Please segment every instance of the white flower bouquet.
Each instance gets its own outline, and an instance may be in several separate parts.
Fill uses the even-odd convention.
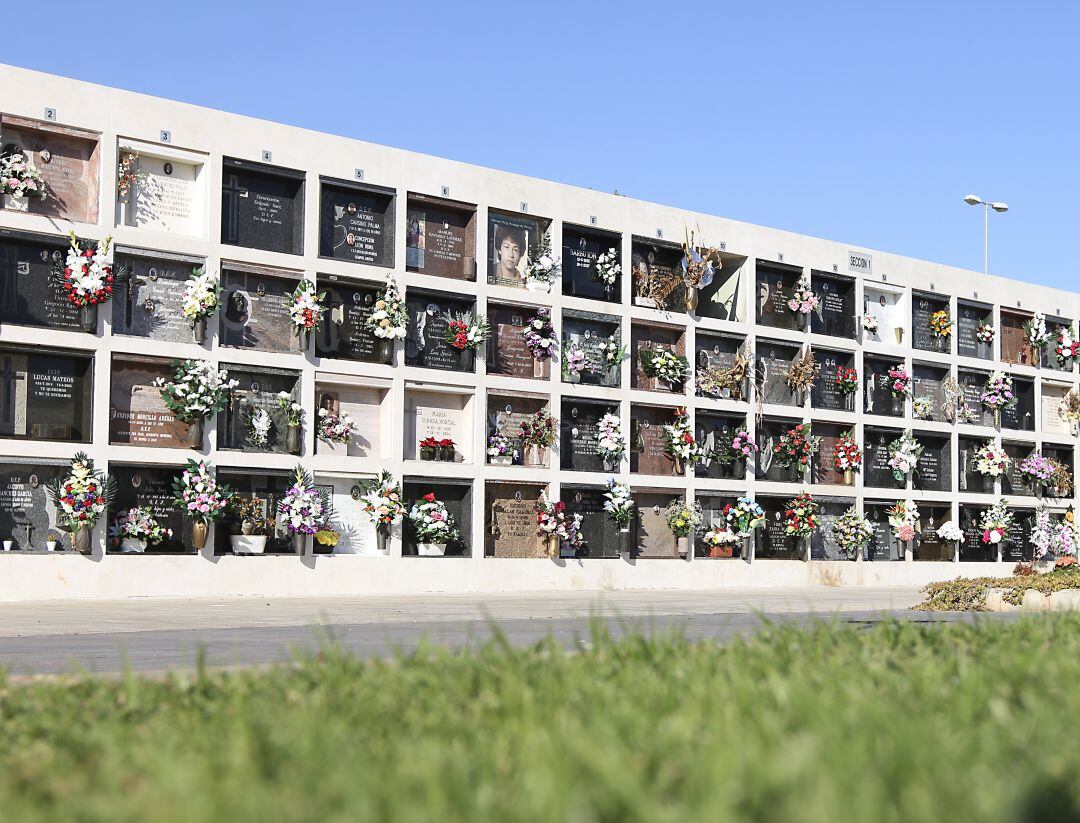
[[[388,273],[386,285],[382,293],[375,301],[372,312],[368,316],[366,322],[376,337],[389,340],[406,338],[408,317],[405,300],[399,290],[393,274]]]

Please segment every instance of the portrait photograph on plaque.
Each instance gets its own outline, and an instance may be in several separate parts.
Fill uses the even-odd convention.
[[[488,210],[487,280],[489,284],[517,288],[525,288],[525,269],[531,250],[538,245],[542,231],[547,227],[547,220],[542,223],[540,219],[523,215],[512,215]]]

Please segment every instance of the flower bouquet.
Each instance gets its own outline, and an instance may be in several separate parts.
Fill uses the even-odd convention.
[[[1015,406],[1017,401],[1013,388],[1012,378],[1000,370],[996,370],[988,378],[981,396],[981,401],[985,407],[992,410],[994,415],[995,425],[1000,425],[1000,415],[1002,410]]]
[[[800,476],[809,468],[812,457],[819,445],[820,439],[812,434],[811,425],[800,423],[787,431],[773,447],[773,461],[783,469],[795,469],[795,473]]]
[[[852,506],[841,515],[833,519],[829,527],[837,545],[847,558],[854,560],[870,545],[874,532],[872,524],[864,515],[859,514],[855,506]]]
[[[486,449],[489,464],[503,466],[512,465],[519,453],[512,440],[503,433],[497,431],[489,436]]]
[[[1050,493],[1054,496],[1062,498],[1072,498],[1074,489],[1074,481],[1072,473],[1069,467],[1060,461],[1051,458],[1050,462],[1053,466],[1053,474],[1049,487]]]
[[[1053,339],[1047,328],[1044,315],[1037,311],[1033,317],[1023,323],[1023,331],[1031,352],[1033,364],[1037,366],[1040,362],[1042,349]]]
[[[47,493],[56,510],[58,524],[71,533],[75,551],[85,552],[89,550],[91,533],[98,520],[106,513],[115,497],[116,486],[115,479],[95,470],[93,462],[85,453],[79,452],[73,457],[66,475],[58,475],[46,483]]]
[[[1067,326],[1060,326],[1058,329],[1057,340],[1055,347],[1055,352],[1059,365],[1066,367],[1070,366],[1071,362],[1080,356],[1080,341],[1075,337],[1071,328]]]
[[[894,505],[887,508],[886,513],[895,538],[900,543],[906,543],[914,539],[916,532],[916,526],[919,521],[919,510],[914,502],[897,501]]]
[[[959,524],[952,520],[948,520],[936,529],[937,536],[943,541],[949,543],[957,543],[965,540],[965,535]]]
[[[211,466],[207,461],[190,459],[181,474],[173,479],[172,488],[173,497],[172,504],[193,522],[192,529],[192,541],[194,549],[201,550],[205,547],[208,532],[208,525],[221,517],[233,492],[225,484],[218,484]]]
[[[317,292],[314,282],[305,277],[301,279],[297,287],[290,296],[288,306],[289,315],[298,338],[301,351],[306,351],[310,334],[317,328],[322,319],[325,294]]]
[[[877,317],[870,313],[863,313],[861,320],[861,325],[864,332],[873,335],[877,334],[879,327]]]
[[[220,305],[221,286],[217,277],[202,266],[193,268],[191,275],[186,282],[182,299],[182,314],[192,324],[194,342],[201,344],[205,341],[207,319],[217,311]]]
[[[304,554],[307,536],[314,535],[328,524],[332,511],[330,501],[327,494],[316,487],[310,473],[298,465],[293,473],[293,483],[278,503],[277,512],[278,516],[293,537],[295,554]]]
[[[554,444],[557,432],[557,419],[551,416],[547,411],[542,409],[520,423],[520,435],[525,451],[524,465],[543,466],[546,462],[546,451]]]
[[[914,473],[924,448],[913,436],[910,430],[902,432],[900,437],[889,443],[888,448],[889,459],[888,464],[896,481],[905,482],[908,476]]]
[[[538,307],[527,323],[523,331],[525,343],[536,363],[553,358],[559,347],[559,341],[555,334],[551,320],[551,309],[544,307]],[[534,369],[534,377],[543,377],[542,369]]]
[[[1039,490],[1052,483],[1054,472],[1054,461],[1043,456],[1040,452],[1036,450],[1022,460],[1018,468],[1020,473],[1027,478],[1029,483],[1034,489]]]
[[[325,408],[319,408],[318,413],[318,422],[316,430],[316,438],[329,446],[348,446],[352,437],[360,433],[360,427],[344,412],[337,414]]]
[[[809,276],[804,273],[800,277],[787,301],[787,309],[798,316],[801,327],[805,328],[807,318],[819,305],[819,298],[813,293]]]
[[[295,401],[290,393],[281,390],[276,397],[276,405],[285,417],[287,423],[286,442],[286,449],[291,454],[299,454],[301,449],[301,432],[305,411],[301,405]]]
[[[894,398],[903,399],[910,393],[911,387],[911,374],[901,365],[897,365],[889,369],[887,373],[889,384],[889,390]]]
[[[934,340],[942,342],[950,336],[953,322],[947,310],[941,309],[932,313],[928,321],[928,327]]]
[[[111,236],[99,241],[78,239],[74,232],[69,232],[69,246],[63,265],[58,264],[54,269],[54,274],[68,301],[80,309],[80,327],[87,332],[94,332],[97,328],[97,307],[111,299],[117,274],[109,259],[111,244]]]
[[[617,525],[620,533],[628,533],[633,520],[635,504],[631,495],[631,489],[629,484],[610,478],[607,483],[607,490],[604,494],[604,510]]]
[[[537,246],[530,254],[523,271],[523,277],[527,290],[549,291],[551,285],[559,275],[560,269],[559,259],[553,255],[551,250],[550,233],[546,230],[541,237]]]
[[[598,351],[600,356],[600,360],[603,365],[605,370],[616,368],[626,359],[628,355],[626,347],[613,340],[608,340],[598,345]]]
[[[722,511],[724,517],[727,524],[727,528],[739,538],[749,538],[754,530],[763,527],[765,520],[765,515],[762,507],[749,497],[744,496],[738,498],[734,504],[726,504]]]
[[[0,191],[3,195],[3,208],[11,210],[25,212],[29,210],[29,198],[42,200],[46,199],[46,184],[40,171],[22,151],[16,151],[0,158]]]
[[[835,381],[838,391],[845,396],[854,394],[859,388],[859,382],[858,373],[855,368],[847,367],[842,365],[837,367],[835,375]]]
[[[708,557],[713,558],[729,558],[734,556],[734,547],[739,541],[739,537],[727,528],[713,527],[706,531],[702,536],[702,541],[708,549]]]
[[[912,412],[915,419],[924,420],[928,420],[932,418],[933,414],[933,402],[929,397],[923,396],[916,396],[912,398]]]
[[[983,512],[980,519],[981,540],[982,544],[996,545],[1004,541],[1008,536],[1014,525],[1014,515],[1009,511],[1006,499],[1001,499]]]
[[[679,355],[670,349],[662,348],[656,349],[646,348],[639,351],[639,356],[643,374],[666,382],[673,391],[682,386],[689,374],[689,362],[685,356]]]
[[[402,502],[400,486],[389,471],[383,469],[378,476],[360,485],[361,495],[359,499],[363,512],[375,523],[378,549],[381,553],[386,551],[387,543],[392,526],[404,516],[404,506]]]
[[[610,248],[605,252],[599,254],[595,263],[596,278],[604,285],[606,294],[609,298],[613,289],[621,274],[621,267],[618,261],[618,255],[615,248]]]
[[[393,340],[405,338],[407,334],[408,318],[406,302],[399,289],[393,274],[389,272],[385,287],[375,301],[372,312],[368,315],[366,322],[374,335],[382,341],[381,360],[389,362],[392,356]]]
[[[547,555],[552,558],[559,557],[562,542],[568,539],[565,505],[562,501],[549,501],[546,492],[542,491],[534,505],[534,509],[536,516],[536,535],[545,541]]]
[[[444,318],[446,325],[444,340],[452,348],[457,351],[469,351],[476,352],[491,336],[490,325],[486,317],[481,316],[475,317],[469,312],[457,314],[447,312]]]
[[[681,279],[686,291],[686,311],[695,311],[699,297],[699,289],[709,286],[713,281],[716,272],[722,268],[722,261],[717,249],[703,247],[699,248],[695,246],[693,233],[684,239],[683,256],[680,262]]]
[[[186,360],[173,362],[173,374],[171,379],[157,377],[152,385],[159,389],[161,399],[178,420],[189,425],[188,444],[191,448],[200,448],[202,444],[202,425],[206,417],[224,410],[228,404],[230,391],[238,385],[237,380],[230,380],[226,369],[220,369],[208,361],[198,360]]]
[[[696,380],[696,387],[699,395],[708,397],[729,398],[740,400],[744,398],[746,380],[749,368],[749,360],[741,349],[736,355],[731,367],[707,368],[699,369]]]
[[[804,406],[806,392],[810,389],[820,373],[820,367],[816,362],[813,351],[807,348],[796,356],[789,366],[785,379],[789,389],[796,399],[797,405]]]
[[[995,336],[995,329],[991,324],[983,322],[978,324],[976,330],[976,337],[979,342],[989,346],[993,343]]]
[[[696,532],[702,520],[702,510],[698,502],[689,507],[682,498],[673,498],[665,509],[665,520],[675,539],[674,543],[673,554],[677,556],[682,553],[678,542]]]
[[[268,411],[264,408],[252,408],[246,408],[243,414],[247,429],[247,440],[250,445],[256,448],[264,449],[269,446],[269,435],[274,423]]]
[[[662,424],[661,429],[662,449],[665,455],[672,459],[674,474],[682,475],[684,461],[691,465],[699,461],[701,455],[699,447],[695,439],[686,408],[680,407],[675,410],[675,420],[670,424]]]
[[[710,456],[716,459],[722,465],[731,465],[740,460],[747,460],[753,456],[759,451],[759,447],[753,437],[745,429],[739,428],[733,436],[726,427],[720,435],[719,444]]]
[[[576,383],[580,382],[580,375],[585,370],[586,360],[584,350],[578,342],[568,338],[563,343],[561,371],[563,382]]]
[[[843,472],[845,485],[853,485],[853,472],[859,470],[862,464],[863,458],[862,452],[852,430],[841,433],[834,450],[834,470]]]
[[[980,475],[987,478],[996,478],[1005,474],[1011,464],[1011,460],[1003,448],[989,440],[976,450],[974,457],[975,471]]]
[[[604,463],[605,471],[615,471],[621,462],[627,447],[626,439],[621,428],[621,420],[617,415],[610,413],[605,413],[598,424],[598,448]]]
[[[118,514],[109,530],[110,543],[127,553],[144,553],[148,545],[155,545],[172,537],[172,530],[159,524],[151,508],[144,506],[131,508]]]
[[[784,517],[785,532],[788,536],[798,538],[807,538],[821,525],[819,507],[808,492],[803,492],[787,502]]]
[[[425,495],[413,505],[408,515],[408,519],[416,534],[418,554],[422,556],[441,556],[445,554],[448,543],[459,540],[459,533],[451,516],[442,502],[432,492]]]

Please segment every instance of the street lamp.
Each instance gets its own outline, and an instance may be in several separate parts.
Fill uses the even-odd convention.
[[[984,274],[988,274],[988,216],[991,209],[998,213],[1003,213],[1008,211],[1008,205],[1003,202],[986,202],[976,195],[969,194],[964,197],[964,202],[972,206],[979,205],[984,205]]]

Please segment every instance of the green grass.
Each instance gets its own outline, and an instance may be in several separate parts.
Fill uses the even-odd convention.
[[[262,672],[192,674],[154,681],[137,679],[23,683],[0,680],[0,820],[164,821],[239,820],[634,821],[922,821],[1075,820],[1080,817],[1079,752],[1074,717],[1080,708],[1080,617],[1050,615],[1013,622],[936,629],[896,623],[872,629],[821,627],[815,629],[771,628],[751,640],[722,646],[674,639],[609,641],[598,635],[588,650],[571,655],[549,644],[517,652],[497,645],[460,655],[433,650],[391,661],[363,663],[332,650],[294,667]]]

